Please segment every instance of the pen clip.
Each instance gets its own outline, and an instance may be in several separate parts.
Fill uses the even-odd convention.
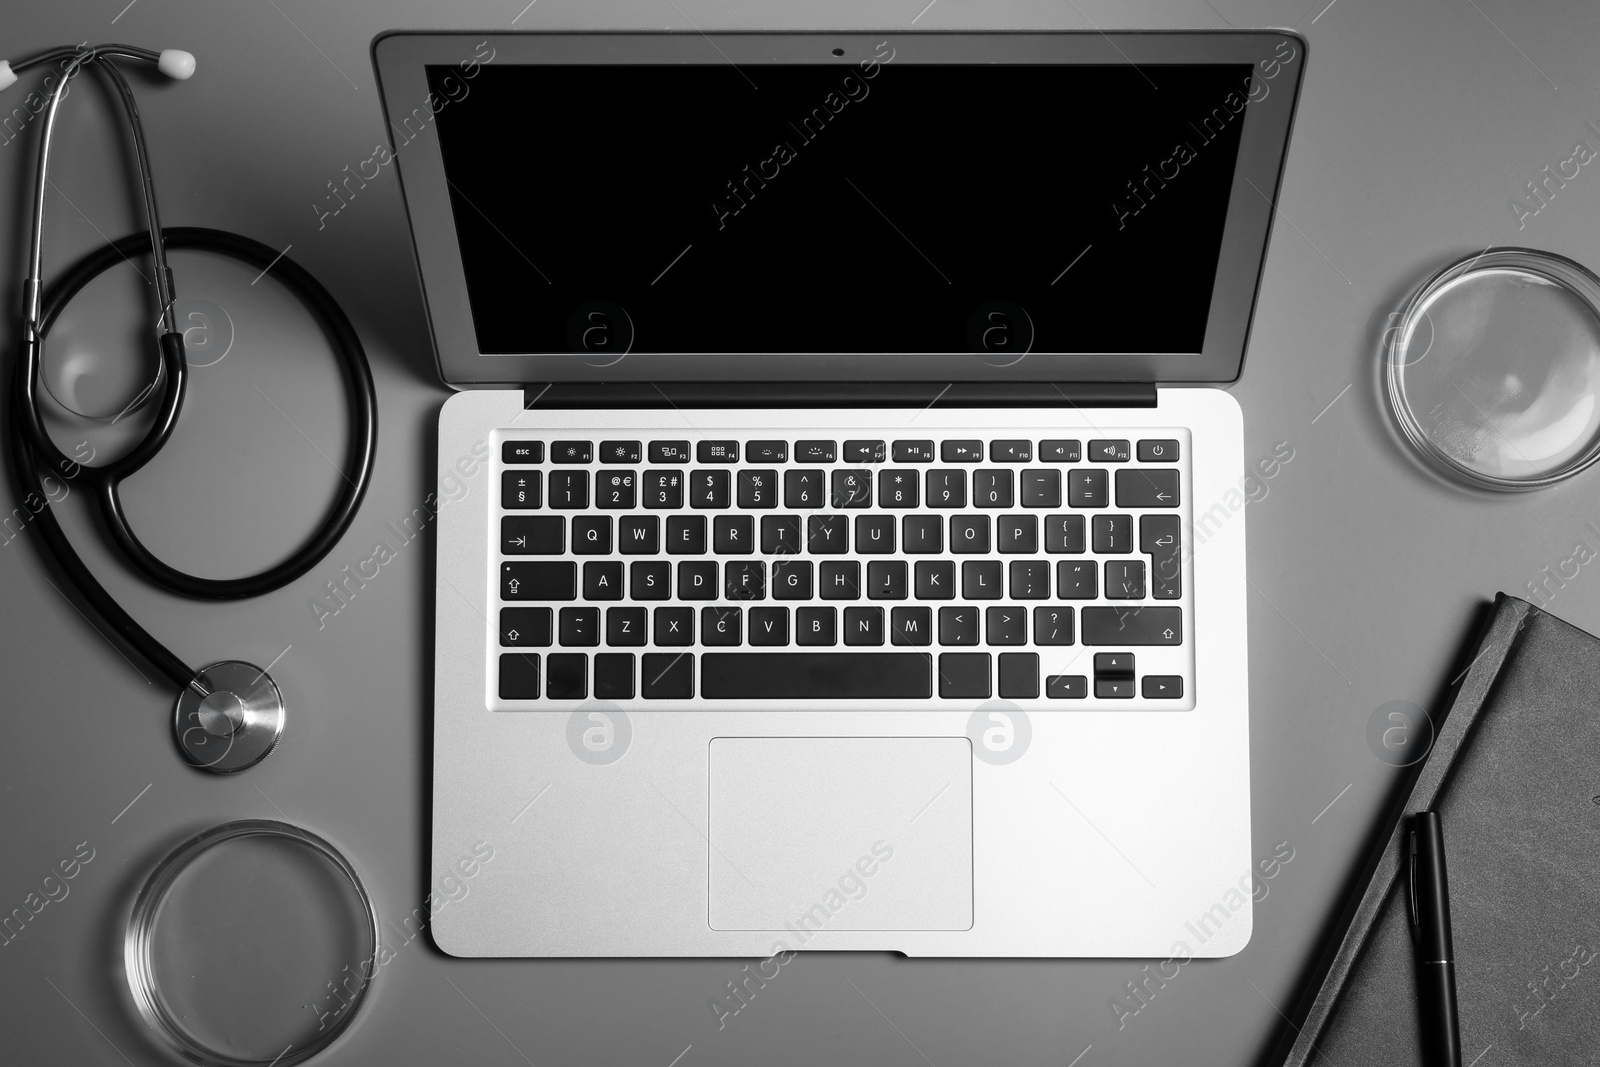
[[[1420,937],[1420,923],[1417,905],[1416,883],[1417,879],[1417,833],[1413,828],[1408,835],[1409,848],[1408,897],[1408,914],[1410,922],[1410,932],[1415,943]]]

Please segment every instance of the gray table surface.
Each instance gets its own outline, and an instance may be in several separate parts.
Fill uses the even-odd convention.
[[[677,0],[582,5],[554,0],[217,4],[180,0],[27,5],[11,0],[3,50],[18,55],[61,42],[116,40],[193,50],[200,73],[180,87],[138,79],[167,224],[235,229],[289,253],[326,283],[354,320],[372,360],[381,408],[381,452],[371,493],[345,541],[309,575],[274,595],[238,604],[194,604],[146,588],[108,555],[73,496],[61,509],[92,568],[137,616],[188,660],[269,660],[293,707],[282,750],[243,778],[217,779],[184,768],[170,746],[170,686],[145,679],[48,581],[30,532],[1,544],[0,911],[21,903],[46,869],[86,839],[98,851],[65,900],[48,907],[0,955],[0,1058],[11,1063],[158,1063],[110,964],[129,888],[183,835],[225,818],[286,817],[330,837],[360,866],[384,915],[412,912],[427,889],[431,543],[411,544],[341,612],[321,627],[308,601],[432,488],[434,424],[441,401],[397,181],[386,172],[320,228],[315,207],[329,183],[386,139],[368,53],[372,36],[388,28],[814,27],[885,28],[1290,27],[1309,35],[1310,56],[1251,348],[1235,392],[1245,412],[1247,461],[1287,441],[1294,457],[1248,507],[1253,835],[1258,856],[1287,841],[1295,852],[1256,909],[1253,942],[1236,958],[1191,964],[1120,1027],[1112,1003],[1146,961],[939,962],[870,954],[803,957],[721,1031],[707,1005],[735,969],[729,960],[565,962],[451,960],[422,941],[384,969],[365,1010],[325,1063],[790,1063],[1243,1064],[1263,1046],[1394,773],[1368,749],[1367,720],[1386,701],[1428,701],[1477,602],[1501,589],[1519,593],[1585,543],[1600,548],[1593,472],[1544,493],[1489,499],[1442,487],[1404,457],[1380,416],[1373,375],[1378,338],[1397,299],[1437,265],[1492,244],[1538,245],[1600,266],[1600,177],[1586,168],[1521,228],[1508,200],[1581,141],[1600,146],[1596,6],[1502,0],[1069,2],[729,3]],[[158,552],[201,574],[236,574],[269,562],[310,528],[334,489],[344,421],[325,343],[289,298],[239,267],[176,256],[180,292],[224,307],[235,335],[225,360],[197,374],[190,408],[168,451],[127,485],[130,519]],[[68,101],[51,212],[50,266],[139,226],[103,92],[89,88]],[[122,268],[57,327],[85,345],[134,337],[148,317],[132,272]],[[6,129],[0,148],[2,291],[17,292],[34,136]],[[1600,581],[1585,568],[1546,597],[1556,615],[1600,630]]]

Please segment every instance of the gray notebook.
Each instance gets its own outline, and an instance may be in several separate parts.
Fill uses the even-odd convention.
[[[1383,849],[1373,853],[1372,875],[1355,906],[1337,919],[1324,958],[1313,966],[1293,1029],[1285,1032],[1286,1067],[1427,1064],[1420,1046],[1415,978],[1402,859],[1410,814],[1431,807],[1440,811],[1444,823],[1464,1065],[1600,1065],[1600,640],[1519,599],[1501,593],[1469,658],[1471,664],[1447,697],[1448,711],[1429,756],[1385,826]]]

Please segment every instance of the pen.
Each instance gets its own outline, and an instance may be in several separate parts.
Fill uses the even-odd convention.
[[[1461,1067],[1461,1054],[1447,880],[1441,821],[1437,811],[1426,811],[1415,814],[1410,839],[1410,897],[1412,930],[1417,956],[1418,993],[1423,1051],[1427,1062],[1438,1067]]]

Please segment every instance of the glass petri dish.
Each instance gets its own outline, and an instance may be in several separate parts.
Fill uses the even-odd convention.
[[[1499,491],[1535,490],[1572,476],[1600,459],[1600,279],[1580,264],[1549,252],[1502,247],[1450,264],[1427,281],[1411,299],[1385,338],[1383,386],[1390,411],[1407,442],[1432,469],[1461,484]]]
[[[214,826],[181,845],[159,864],[137,897],[124,940],[125,965],[132,996],[145,1022],[184,1060],[207,1067],[277,1067],[302,1062],[328,1046],[347,1027],[361,1005],[376,968],[378,936],[375,912],[357,873],[336,849],[318,836],[281,821],[249,820]]]

